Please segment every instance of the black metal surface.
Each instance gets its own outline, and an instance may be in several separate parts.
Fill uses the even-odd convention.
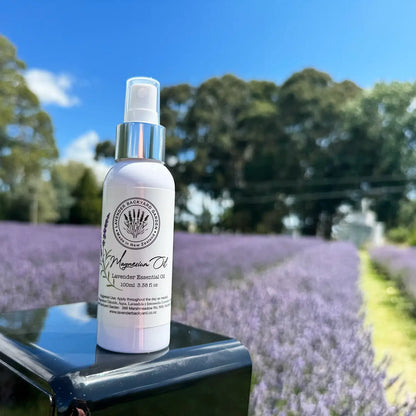
[[[26,311],[5,313],[0,315],[0,415],[66,415],[77,414],[74,409],[82,410],[84,414],[103,415],[247,415],[251,371],[251,362],[247,350],[236,340],[174,322],[171,326],[171,343],[168,349],[153,354],[121,354],[109,352],[96,346],[96,305],[91,303],[79,303]],[[16,385],[11,396],[9,385]]]

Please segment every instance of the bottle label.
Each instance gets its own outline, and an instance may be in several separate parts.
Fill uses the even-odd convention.
[[[135,190],[135,195],[126,195],[126,190],[114,188],[111,191],[111,201],[104,199],[102,219],[101,247],[99,276],[98,317],[111,326],[144,328],[162,325],[170,323],[171,313],[172,265],[173,250],[174,191],[154,188],[141,188]]]

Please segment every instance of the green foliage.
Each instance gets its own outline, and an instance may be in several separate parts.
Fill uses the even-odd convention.
[[[57,202],[52,189],[42,178],[42,172],[49,169],[52,161],[56,158],[58,154],[53,135],[53,130],[50,118],[40,107],[38,99],[29,89],[21,72],[25,68],[25,64],[16,57],[16,50],[6,37],[0,36],[0,188],[2,204],[1,214],[2,218],[38,221],[50,221],[57,217],[53,204]]]
[[[397,221],[399,225],[398,227],[395,227],[388,230],[386,235],[388,240],[394,243],[401,244],[408,244],[416,247],[416,200],[410,200],[405,197],[399,203],[399,207]],[[404,187],[405,190],[408,187]]]
[[[95,176],[91,169],[87,168],[82,175],[77,184],[72,194],[75,199],[75,201],[70,210],[70,222],[78,224],[100,224],[101,218],[101,199],[99,195],[99,190]]]
[[[279,98],[279,107],[284,131],[286,135],[286,140],[292,144],[291,151],[295,168],[287,178],[297,178],[297,185],[285,191],[292,194],[294,199],[290,210],[299,216],[303,234],[315,235],[321,224],[322,233],[326,238],[330,237],[333,217],[338,206],[343,202],[343,198],[315,198],[314,195],[329,193],[343,188],[329,182],[335,178],[346,175],[337,168],[337,160],[339,156],[336,145],[341,135],[336,131],[343,119],[343,110],[347,102],[360,94],[361,90],[351,82],[335,83],[328,74],[308,68],[291,76],[281,87]]]
[[[55,164],[51,171],[51,182],[55,190],[57,197],[57,209],[58,215],[57,222],[62,223],[68,223],[70,220],[70,211],[71,207],[75,202],[75,197],[72,195],[77,185],[86,169],[86,166],[81,163],[73,161],[70,161],[65,164]]]
[[[6,218],[11,220],[18,221],[23,221],[27,222],[32,220],[34,216],[35,207],[33,203],[34,202],[30,195],[27,191],[21,193],[21,189],[8,196],[7,200],[8,210],[6,214]]]
[[[414,148],[416,144],[416,113],[412,108],[416,94],[416,84],[394,82],[390,84],[380,83],[375,86],[349,105],[345,113],[344,126],[345,141],[339,140],[337,144],[339,153],[338,162],[338,170],[346,176],[362,177],[358,184],[366,190],[367,195],[373,199],[373,208],[376,212],[379,220],[385,222],[388,228],[398,226],[400,202],[407,199],[406,194],[409,189],[406,185],[408,176],[415,162]],[[365,177],[373,176],[380,178],[375,182],[366,182]]]
[[[403,226],[407,228],[411,227],[416,226],[416,200],[409,200],[405,197],[404,199],[400,201],[400,204],[398,218],[398,223],[403,225]]]
[[[0,148],[1,152],[0,161],[0,179],[12,190],[27,179],[28,177],[39,176],[42,170],[48,167],[51,160],[57,157],[57,151],[54,140],[52,126],[49,116],[40,108],[38,99],[28,88],[24,79],[20,72],[25,66],[16,56],[14,46],[4,37],[0,36],[0,89],[2,93],[0,103]]]
[[[94,160],[98,160],[102,158],[114,158],[115,154],[115,147],[114,143],[109,140],[105,140],[105,141],[97,143],[95,150],[95,155]]]
[[[411,246],[416,246],[416,227],[413,227],[408,233],[407,243]]]
[[[196,218],[196,224],[198,232],[207,233],[212,231],[213,223],[212,215],[209,209],[204,205],[201,213]]]
[[[245,81],[230,74],[209,79],[195,88],[185,84],[164,88],[161,95],[161,123],[167,127],[167,163],[174,176],[177,189],[177,225],[181,220],[183,213],[189,213],[187,207],[190,185],[218,201],[231,200],[233,205],[223,215],[219,224],[224,229],[246,232],[282,232],[283,218],[290,214],[299,217],[302,234],[321,235],[329,239],[339,206],[343,205],[358,206],[363,197],[370,199],[379,219],[385,222],[388,229],[403,224],[408,228],[416,221],[410,217],[416,213],[415,203],[408,200],[407,195],[411,187],[415,163],[416,133],[416,84],[406,83],[376,84],[371,90],[363,91],[351,81],[336,82],[327,74],[308,67],[290,76],[282,85],[264,81]],[[205,208],[204,216],[195,219],[199,228],[212,229],[212,217]],[[97,146],[97,154],[107,154],[112,149],[110,142]]]
[[[409,229],[408,229],[404,227],[397,227],[389,230],[386,234],[387,239],[393,243],[400,244],[404,244],[408,242],[410,235]]]
[[[195,155],[193,162],[194,166],[194,175],[197,179],[198,188],[216,198],[222,197],[225,192],[229,191],[241,180],[243,163],[245,156],[243,151],[246,146],[247,138],[243,135],[239,125],[242,117],[248,109],[249,95],[249,88],[246,82],[232,75],[226,75],[221,78],[212,78],[200,85],[196,91],[195,96],[186,116],[185,141],[188,147]]]
[[[414,183],[416,136],[416,83],[378,83],[371,90],[363,91],[350,81],[336,82],[327,74],[308,67],[290,76],[282,85],[264,81],[245,81],[231,74],[209,79],[196,87],[184,84],[163,88],[161,95],[161,123],[167,128],[166,161],[175,178],[176,188],[176,221],[180,228],[184,212],[190,214],[187,207],[190,185],[219,201],[232,200],[232,205],[222,217],[220,223],[223,228],[245,232],[281,232],[285,215],[294,214],[299,218],[303,234],[320,234],[328,238],[340,204],[358,205],[363,197],[370,198],[380,221],[385,221],[391,239],[403,240],[406,229],[416,229],[416,202],[409,200],[407,196]],[[21,73],[26,65],[17,58],[14,46],[4,37],[0,37],[0,218],[18,220],[99,223],[100,204],[97,185],[92,173],[74,164],[51,166],[57,154],[51,119],[40,107],[37,97],[29,90]],[[96,146],[96,159],[114,157],[114,144],[108,139]],[[196,220],[198,229],[209,231],[213,226],[212,214],[206,208]],[[51,174],[51,183],[42,179],[48,170]],[[411,232],[410,241],[416,241]]]
[[[180,84],[175,86],[163,88],[161,92],[161,123],[166,129],[166,162],[175,179],[175,189],[176,187],[175,201],[176,211],[175,226],[181,229],[185,229],[186,225],[182,220],[179,214],[188,212],[187,205],[189,194],[188,185],[195,179],[194,164],[187,154],[188,150],[186,143],[186,123],[185,118],[192,102],[195,90],[189,84]]]
[[[55,222],[58,217],[58,213],[56,209],[57,203],[57,196],[51,182],[38,179],[33,179],[25,183],[20,185],[13,193],[9,194],[3,193],[6,205],[6,213],[5,218],[17,221],[28,221],[36,223]]]
[[[347,101],[361,92],[352,82],[336,83],[328,75],[312,69],[307,69],[293,75],[280,87],[271,82],[257,81],[245,82],[231,75],[210,79],[197,88],[186,117],[185,140],[194,155],[194,186],[216,198],[231,198],[233,206],[221,222],[225,227],[245,232],[280,232],[283,227],[282,218],[291,212],[297,214],[301,219],[304,233],[316,234],[320,217],[328,218],[325,235],[329,236],[334,214],[341,201],[335,200],[305,201],[295,196],[300,193],[310,192],[309,182],[333,177],[333,155],[328,148],[331,136],[342,119],[342,111]],[[331,190],[324,186],[313,190],[327,192]],[[293,196],[289,205],[288,196]]]
[[[55,190],[50,181],[41,181],[37,190],[38,217],[36,222],[56,222],[59,215],[57,209],[58,202],[57,197]]]

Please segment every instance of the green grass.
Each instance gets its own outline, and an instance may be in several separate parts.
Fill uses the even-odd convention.
[[[405,382],[405,387],[399,397],[404,399],[407,394],[416,395],[416,319],[409,311],[409,302],[401,293],[394,282],[388,279],[377,271],[371,263],[367,252],[361,252],[361,288],[364,294],[366,311],[366,324],[372,328],[374,346],[376,355],[375,360],[378,364],[386,354],[392,359],[387,373],[391,378],[401,373],[401,380]],[[395,383],[397,387],[394,386],[387,391],[387,400],[393,401],[400,383]]]

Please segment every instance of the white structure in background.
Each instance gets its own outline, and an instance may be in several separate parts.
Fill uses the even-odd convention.
[[[363,244],[380,245],[384,243],[384,223],[376,221],[376,212],[369,210],[369,202],[366,198],[361,201],[361,211],[350,211],[338,224],[333,227],[332,234],[335,239],[349,241],[353,243],[357,246],[362,246]]]
[[[291,237],[296,237],[300,236],[300,222],[299,218],[295,215],[293,214],[289,214],[283,218],[283,222],[287,234],[293,236]]]

